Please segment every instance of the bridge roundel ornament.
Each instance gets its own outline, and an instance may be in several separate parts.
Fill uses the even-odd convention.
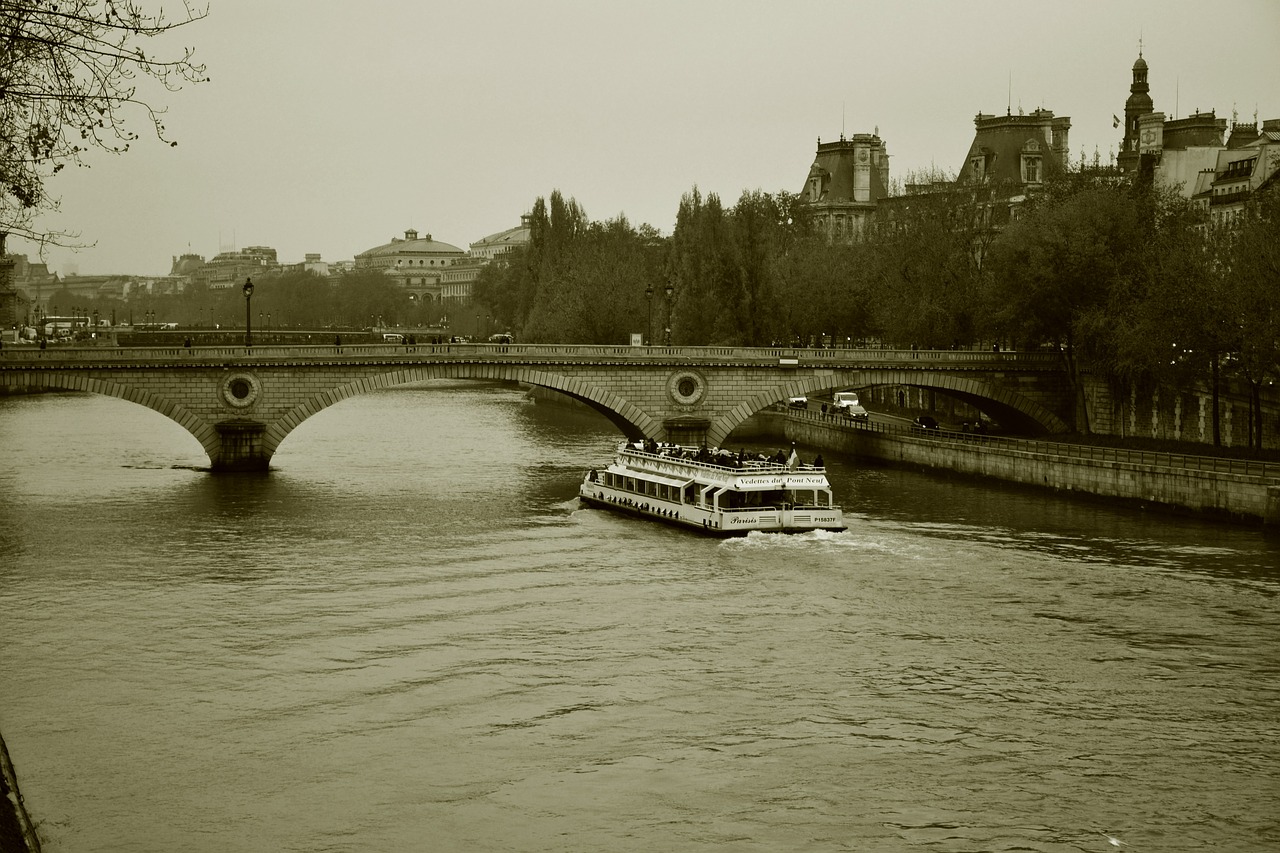
[[[221,396],[226,403],[235,408],[242,409],[247,408],[255,402],[260,392],[260,385],[255,377],[247,373],[233,373],[224,378],[221,384]]]
[[[667,381],[667,390],[670,397],[677,404],[683,406],[695,406],[702,401],[706,393],[707,385],[705,378],[699,373],[691,370],[686,370],[673,373]]]

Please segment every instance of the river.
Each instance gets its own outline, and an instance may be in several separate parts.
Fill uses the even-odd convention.
[[[581,473],[609,459],[617,431],[591,413],[532,403],[510,385],[437,382],[348,399],[304,423],[283,443],[267,475],[211,475],[197,442],[160,414],[114,399],[82,394],[0,398],[0,723],[46,853],[254,851],[1116,851],[1239,851],[1280,850],[1280,544],[1258,531],[825,456],[848,532],[719,540],[576,506]]]

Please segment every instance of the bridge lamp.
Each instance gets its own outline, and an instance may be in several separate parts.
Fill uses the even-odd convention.
[[[250,278],[246,278],[246,281],[242,287],[242,291],[246,301],[246,324],[245,343],[246,347],[252,347],[251,322],[251,298],[254,290],[254,286]]]
[[[670,346],[671,342],[671,329],[672,301],[674,293],[674,286],[669,282],[664,286],[664,291],[666,299],[666,312],[667,316],[665,332],[665,337],[664,346]]]
[[[645,295],[648,301],[647,343],[651,346],[652,340],[652,300],[654,293],[652,286],[646,286]]]

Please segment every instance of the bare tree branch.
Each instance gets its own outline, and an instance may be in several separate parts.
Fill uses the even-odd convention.
[[[195,62],[193,48],[183,48],[178,55],[149,55],[141,45],[144,40],[164,36],[208,16],[208,7],[199,8],[183,1],[181,14],[171,20],[161,8],[150,14],[135,0],[0,0],[0,232],[25,237],[41,245],[65,245],[77,235],[40,229],[39,216],[57,210],[58,200],[49,194],[46,182],[68,165],[86,166],[82,156],[94,149],[116,154],[124,153],[140,135],[129,128],[137,119],[147,122],[158,140],[173,146],[163,123],[164,111],[139,94],[138,81],[153,81],[173,93],[187,84],[206,82],[205,67]]]

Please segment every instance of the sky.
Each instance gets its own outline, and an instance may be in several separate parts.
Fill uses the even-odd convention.
[[[988,0],[982,3],[935,0],[464,0],[210,0],[208,17],[146,47],[149,53],[193,46],[211,81],[175,92],[140,90],[161,107],[173,148],[150,137],[145,115],[131,115],[131,127],[144,136],[123,156],[92,152],[86,168],[65,170],[49,183],[62,205],[40,225],[79,233],[83,249],[46,248],[48,268],[63,275],[167,275],[176,256],[269,245],[286,264],[318,252],[326,262],[346,260],[412,230],[459,247],[519,224],[521,214],[554,191],[577,201],[593,221],[624,217],[670,235],[682,196],[696,187],[731,206],[746,191],[801,190],[819,141],[878,131],[890,155],[892,181],[923,170],[959,171],[974,136],[974,115],[1044,108],[1071,119],[1071,159],[1114,156],[1122,134],[1111,123],[1123,110],[1140,44],[1156,109],[1172,118],[1207,109],[1246,122],[1280,117],[1280,0]],[[9,250],[38,258],[37,247],[11,238]],[[170,18],[181,3],[165,0]]]

